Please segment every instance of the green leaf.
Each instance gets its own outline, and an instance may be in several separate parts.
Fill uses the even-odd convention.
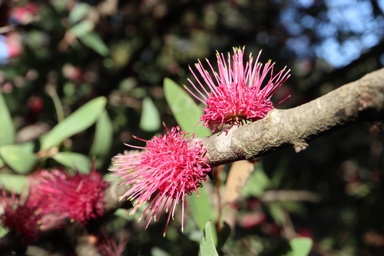
[[[160,128],[161,124],[159,113],[156,107],[150,97],[145,97],[143,101],[142,116],[141,114],[140,127],[141,129],[148,132],[152,132],[156,131]]]
[[[114,215],[119,217],[125,220],[130,221],[134,221],[139,222],[141,221],[141,217],[147,207],[148,207],[149,203],[147,202],[146,202],[140,207],[139,207],[135,213],[136,214],[131,214],[131,210],[129,210],[121,208],[117,209],[114,213]]]
[[[0,223],[0,238],[4,237],[9,231],[9,229],[5,227]]]
[[[87,103],[80,108],[54,127],[51,131],[41,138],[41,149],[48,149],[58,145],[66,139],[84,130],[93,124],[97,120],[104,109],[106,104],[106,97],[99,97]]]
[[[280,225],[284,225],[282,224],[284,223],[286,218],[285,215],[284,210],[278,202],[274,203],[269,204],[269,207],[270,213],[275,222]]]
[[[218,254],[216,250],[212,232],[212,224],[210,221],[206,223],[201,239],[200,243],[199,254],[201,256],[218,256]]]
[[[220,249],[224,246],[230,235],[231,231],[231,229],[227,222],[224,221],[222,226],[220,232],[218,232],[217,237],[218,242],[217,243],[217,248]]]
[[[113,130],[111,121],[106,110],[104,110],[97,121],[96,124],[95,134],[92,146],[91,145],[90,155],[99,158],[97,157],[102,157],[108,154],[112,143]]]
[[[275,168],[270,184],[270,188],[276,188],[280,187],[281,184],[285,174],[287,173],[287,169],[286,168],[287,164],[287,160],[284,159],[280,161],[278,165],[278,168]]]
[[[136,216],[130,214],[130,211],[126,209],[121,208],[117,209],[114,213],[114,215],[119,217],[125,220],[130,221],[134,221],[136,218]]]
[[[82,19],[89,13],[90,7],[88,4],[82,3],[76,3],[76,4],[72,10],[71,11],[68,18],[71,23],[75,23],[81,20]]]
[[[60,152],[56,154],[52,157],[52,158],[61,164],[69,168],[74,170],[78,170],[80,172],[85,174],[90,172],[91,166],[91,162],[89,158],[88,157],[78,153],[68,152]]]
[[[16,194],[20,194],[24,192],[26,192],[26,190],[28,186],[28,181],[27,176],[23,175],[17,175],[5,173],[1,173],[3,174],[0,174],[0,186],[5,188],[7,190]]]
[[[92,31],[94,26],[92,22],[88,20],[85,20],[75,25],[71,28],[71,31],[73,35],[79,38]]]
[[[164,78],[164,90],[166,99],[174,115],[177,122],[182,129],[191,133],[195,133],[196,137],[202,137],[212,135],[209,129],[203,126],[203,125],[199,120],[203,113],[202,109],[198,106],[185,90],[179,87],[175,82],[168,78]]]
[[[245,197],[252,196],[256,197],[260,197],[263,193],[266,188],[269,187],[270,183],[270,179],[268,177],[264,172],[261,164],[256,164],[254,170],[241,192],[241,195]]]
[[[37,162],[38,160],[37,156],[33,153],[33,143],[25,143],[27,144],[11,145],[5,145],[0,147],[0,155],[4,162],[12,169],[18,173],[23,174],[30,172]]]
[[[289,256],[305,256],[309,255],[313,243],[311,239],[309,238],[295,238],[291,240],[290,239],[289,245],[290,243],[291,251],[288,255]]]
[[[199,196],[198,196],[194,193],[190,196],[188,198],[189,203],[192,213],[192,215],[197,225],[200,229],[201,230],[203,230],[205,226],[208,221],[212,220],[212,213],[215,213],[214,212],[211,207],[207,192],[204,188],[199,188],[198,190]]]
[[[3,96],[1,92],[0,93],[0,118],[1,122],[0,137],[0,145],[12,144],[15,140],[15,130],[13,122]]]
[[[81,42],[99,54],[103,56],[107,56],[109,54],[109,50],[99,35],[93,32],[88,32],[90,33],[86,33],[78,37]]]
[[[111,183],[115,182],[120,180],[120,177],[117,176],[110,172],[107,173],[103,175],[103,180],[108,182]]]
[[[151,256],[170,256],[172,255],[166,252],[166,251],[161,249],[158,247],[153,247],[151,250]]]

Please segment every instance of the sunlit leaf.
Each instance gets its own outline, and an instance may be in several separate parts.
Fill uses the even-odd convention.
[[[68,3],[66,1],[58,0],[54,0],[50,1],[50,2],[54,8],[57,12],[61,12],[65,10],[67,10],[68,6]],[[48,7],[45,8],[48,9]],[[40,15],[40,12],[39,13]]]
[[[97,121],[96,124],[95,134],[92,146],[91,147],[90,154],[91,156],[95,156],[96,158],[104,156],[109,153],[109,152],[112,142],[113,131],[112,124],[107,112],[104,110]]]
[[[104,109],[106,102],[106,97],[99,97],[87,103],[80,108],[54,127],[54,128],[43,137],[41,139],[41,149],[48,149],[52,147],[57,146],[61,143],[66,139],[84,130],[93,124],[97,120]]]
[[[97,34],[93,32],[89,32],[79,36],[79,39],[82,43],[90,48],[99,54],[103,56],[104,56],[108,55],[109,51],[108,47],[106,46],[101,37]]]
[[[60,152],[56,154],[52,157],[52,158],[61,164],[73,170],[77,170],[82,173],[86,173],[85,174],[90,172],[91,165],[91,161],[88,157],[78,153],[68,152]]]
[[[92,22],[88,20],[85,20],[75,25],[71,28],[71,31],[74,36],[78,37],[78,38],[83,36],[88,33],[91,32],[94,26]]]
[[[160,128],[161,124],[159,113],[151,98],[147,97],[145,97],[143,101],[143,104],[141,117],[140,124],[140,128],[145,131],[152,132],[156,131]]]
[[[0,238],[4,237],[9,231],[9,229],[8,229],[1,224],[1,221],[0,223]]]
[[[295,238],[291,240],[290,240],[289,244],[291,248],[291,250],[288,254],[288,256],[305,256],[309,255],[313,243],[311,239],[309,238]]]
[[[165,95],[167,102],[170,107],[175,118],[181,129],[187,131],[191,133],[195,133],[196,137],[202,137],[212,135],[209,129],[203,126],[203,125],[199,120],[203,113],[202,109],[198,106],[187,92],[176,84],[175,82],[168,78],[164,78],[164,89]]]
[[[0,93],[0,117],[1,123],[0,128],[0,145],[12,144],[15,140],[15,130],[13,122],[3,96],[1,92]]]
[[[155,247],[151,249],[151,256],[171,256],[171,254],[170,254],[158,247]]]
[[[82,3],[76,3],[76,4],[69,14],[68,18],[71,23],[75,23],[81,20],[82,19],[89,13],[90,7],[88,4]]]
[[[16,194],[20,194],[24,192],[26,192],[26,190],[28,186],[28,181],[27,176],[23,175],[18,175],[5,173],[1,173],[3,174],[0,174],[0,187],[2,187],[9,191],[14,193]]]
[[[28,144],[10,145],[5,145],[0,147],[0,155],[3,161],[12,169],[17,172],[21,174],[25,174],[31,171],[33,167],[34,167],[38,160],[37,156],[34,154],[33,149],[30,145],[34,145],[29,143]]]
[[[202,236],[200,243],[199,254],[201,256],[217,256],[218,254],[216,250],[216,249],[213,236],[213,231],[212,224],[210,221],[206,223]]]

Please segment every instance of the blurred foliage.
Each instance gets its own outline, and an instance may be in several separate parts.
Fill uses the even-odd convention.
[[[265,0],[201,1],[195,0],[173,1],[152,0],[132,1],[104,0],[87,1],[65,0],[50,0],[22,1],[0,1],[0,83],[1,87],[0,102],[0,184],[8,190],[17,193],[25,192],[26,176],[39,168],[65,167],[73,170],[88,171],[94,157],[98,171],[107,175],[111,157],[129,148],[122,143],[131,143],[131,134],[147,139],[162,131],[162,120],[170,127],[177,123],[183,128],[203,137],[211,133],[195,122],[202,110],[181,88],[191,76],[188,69],[200,58],[214,59],[215,51],[228,52],[233,47],[246,45],[246,51],[256,53],[263,48],[262,61],[274,60],[278,69],[286,65],[292,69],[292,77],[277,93],[276,100],[293,96],[278,107],[287,108],[302,104],[382,66],[384,61],[383,20],[384,1],[380,0],[358,1]],[[241,195],[233,202],[222,205],[222,195],[226,188],[229,166],[218,167],[215,179],[206,183],[200,197],[191,198],[183,234],[180,230],[180,213],[169,226],[166,237],[162,236],[165,217],[144,231],[143,224],[135,221],[139,215],[129,216],[123,208],[99,221],[89,224],[88,231],[95,234],[108,233],[118,241],[123,237],[127,244],[123,255],[196,255],[199,250],[208,254],[243,255],[299,255],[312,246],[312,255],[384,255],[383,188],[384,154],[382,136],[375,125],[360,123],[339,130],[311,142],[308,149],[296,155],[290,147],[264,157],[261,162],[254,165]],[[61,249],[65,235],[50,242],[48,247]],[[38,246],[48,246],[46,240]]]

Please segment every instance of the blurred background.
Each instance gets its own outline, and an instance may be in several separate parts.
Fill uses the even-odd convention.
[[[15,144],[37,140],[65,117],[94,98],[101,96],[108,98],[106,108],[111,129],[104,135],[111,139],[96,159],[98,170],[106,175],[113,156],[128,149],[123,143],[134,143],[132,135],[147,139],[163,131],[162,121],[170,127],[177,123],[165,99],[163,87],[163,78],[171,78],[179,85],[188,84],[187,78],[193,78],[187,67],[206,57],[214,64],[216,52],[231,52],[233,47],[246,46],[246,52],[255,55],[262,49],[261,62],[275,61],[277,71],[285,66],[291,69],[292,76],[275,95],[275,103],[291,94],[291,97],[277,108],[289,108],[303,104],[383,66],[384,60],[384,0],[256,0],[205,1],[197,0],[165,1],[159,0],[126,1],[110,0],[59,0],[31,1],[0,1],[0,88],[17,131]],[[384,176],[383,136],[376,124],[356,123],[330,133],[311,142],[308,149],[297,154],[291,148],[283,149],[262,158],[248,182],[245,191],[233,206],[236,212],[229,240],[220,249],[224,255],[281,255],[292,232],[296,236],[310,237],[313,241],[312,255],[384,255]],[[161,236],[165,220],[150,226],[147,233],[132,220],[115,215],[103,223],[103,228],[118,240],[122,232],[126,243],[125,255],[187,255],[196,255],[199,247],[195,232],[181,233],[179,221],[171,222],[167,236]],[[89,128],[64,141],[61,148],[87,156],[95,134],[95,126]],[[39,167],[50,168],[58,165],[57,161],[49,159],[39,162]],[[210,199],[216,197],[215,193],[207,191]],[[230,166],[225,166],[222,171],[226,174]],[[224,174],[221,187],[226,188]],[[295,191],[305,193],[297,197]],[[25,175],[34,172],[32,167]],[[218,187],[214,180],[211,187]]]

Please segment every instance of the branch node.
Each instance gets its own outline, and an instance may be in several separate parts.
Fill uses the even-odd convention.
[[[298,153],[303,150],[304,150],[308,147],[308,143],[304,141],[296,141],[292,143],[294,148],[295,152]]]

